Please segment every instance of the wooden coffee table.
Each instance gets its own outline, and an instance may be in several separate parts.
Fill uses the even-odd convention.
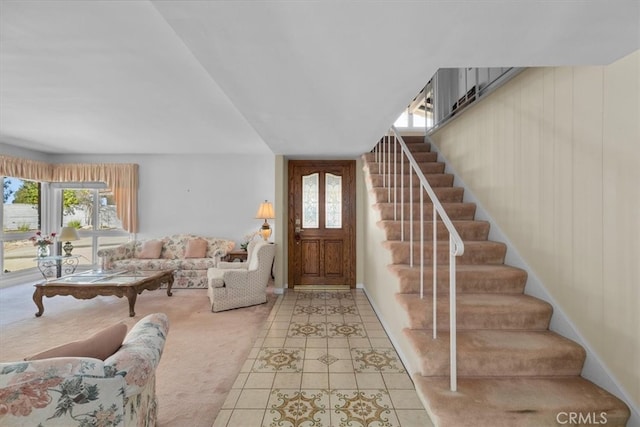
[[[44,313],[43,296],[52,297],[57,295],[72,296],[77,299],[90,299],[100,296],[116,296],[120,298],[126,296],[129,303],[129,313],[131,317],[135,316],[134,306],[138,295],[145,290],[156,290],[163,284],[168,284],[167,295],[172,296],[171,289],[174,281],[173,270],[132,272],[128,271],[114,271],[92,270],[65,276],[34,285],[36,289],[33,295],[33,299],[39,310],[34,316],[39,317]]]

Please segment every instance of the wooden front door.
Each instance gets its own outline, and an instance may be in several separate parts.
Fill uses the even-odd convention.
[[[292,161],[288,163],[289,190],[288,213],[288,251],[289,255],[288,282],[290,286],[303,285],[348,285],[355,288],[355,220],[356,216],[355,195],[355,161]]]

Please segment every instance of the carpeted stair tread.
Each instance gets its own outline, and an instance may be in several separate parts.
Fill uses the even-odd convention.
[[[412,144],[418,144],[429,145],[429,144],[425,142],[425,136],[423,135],[406,135],[402,137],[404,141],[407,145]]]
[[[630,414],[624,402],[592,383],[579,376],[543,378],[458,378],[457,392],[450,391],[448,377],[424,377],[416,374],[412,377],[417,390],[434,424],[440,427],[476,427],[481,426],[504,427],[530,427],[570,425],[567,421],[570,413],[576,413],[591,417],[591,422],[579,424],[583,426],[602,425],[617,427],[625,426]]]
[[[411,228],[407,216],[405,212],[405,221],[395,220],[384,220],[377,223],[385,232],[387,240],[395,240],[400,241],[404,233],[405,242],[409,240],[412,228],[413,230],[413,239],[416,240],[420,238],[420,221],[413,220]],[[489,231],[490,225],[487,221],[465,220],[452,220],[453,225],[463,241],[482,241],[487,240]],[[449,238],[449,233],[445,225],[442,221],[437,221],[437,239],[444,241]],[[425,239],[433,239],[433,220],[423,221],[423,231]]]
[[[456,264],[456,288],[458,293],[499,293],[522,294],[527,280],[527,274],[525,270],[506,265]],[[392,264],[387,267],[399,278],[397,285],[399,293],[418,293],[420,285],[420,266],[415,264],[412,268],[406,264]],[[449,265],[438,265],[437,272],[438,293],[449,293]],[[432,270],[432,265],[426,265],[423,270],[425,291],[431,292]]]
[[[429,161],[427,162],[419,162],[420,170],[425,174],[433,174],[444,173],[446,165],[444,163],[435,161]],[[380,162],[370,161],[362,167],[368,174],[382,172],[383,164]],[[396,167],[396,173],[407,176],[413,172],[409,166],[408,168],[409,163],[405,161],[403,169],[399,163]],[[388,172],[389,169],[389,165],[387,162],[385,167]],[[391,166],[391,172],[393,172],[393,163]]]
[[[377,188],[386,188],[390,185],[392,193],[394,190],[394,185],[398,191],[403,187],[407,188],[411,187],[416,188],[420,186],[420,181],[415,175],[412,179],[408,174],[404,174],[404,178],[395,180],[392,177],[389,181],[389,178],[383,174],[374,173],[370,175],[372,187]],[[449,187],[453,186],[454,176],[450,174],[442,173],[424,173],[424,175],[431,187]]]
[[[429,145],[425,140],[425,136],[423,135],[403,135],[402,138],[405,143],[405,144],[409,145],[414,144],[418,144]],[[381,144],[385,144],[389,141],[385,141],[384,138],[380,140]]]
[[[419,152],[430,151],[431,147],[429,143],[425,142],[424,137],[420,137],[423,141],[409,141],[404,137],[407,148],[413,153]],[[383,142],[379,148],[380,152],[388,153],[390,150],[392,154],[395,148],[395,152],[401,152],[402,150],[400,143],[393,144],[393,143],[388,144]]]
[[[461,256],[456,257],[456,262],[462,264],[503,264],[506,253],[506,246],[503,242],[487,241],[468,241],[464,243],[465,247],[464,252]],[[407,241],[383,241],[383,246],[391,251],[392,264],[410,264],[411,257],[410,248],[412,244]],[[445,264],[449,262],[448,258],[449,254],[449,245],[448,241],[439,241],[437,247],[437,260],[438,264]],[[423,257],[425,264],[432,264],[432,243],[430,242],[424,244]],[[413,259],[414,265],[420,263],[420,244],[414,241],[413,246]]]
[[[457,332],[457,361],[458,377],[530,376],[568,376],[580,374],[584,363],[586,352],[580,345],[551,331],[462,330]],[[404,332],[419,355],[421,363],[421,375],[426,376],[449,376],[450,360],[449,332],[440,332],[434,340],[431,330],[419,330],[405,329]]]
[[[420,198],[420,189],[418,188],[411,189],[407,188],[401,191],[399,187],[395,193],[392,188],[390,192],[388,188],[377,187],[372,189],[378,202],[392,202],[395,200],[399,203],[406,203],[410,202],[410,193],[413,192],[413,201],[419,204]],[[433,191],[437,198],[442,202],[462,202],[464,193],[464,189],[460,187],[434,187]],[[428,201],[429,197],[425,190],[423,193],[423,201]]]
[[[393,193],[394,187],[398,192],[402,187],[406,188],[413,187],[420,187],[420,181],[416,176],[410,177],[407,173],[400,179],[394,180],[393,175],[390,180],[389,177],[385,175],[376,173],[371,173],[370,176],[372,186],[379,188],[390,186]],[[432,188],[439,187],[449,187],[453,186],[454,178],[453,174],[439,173],[425,173],[424,175],[427,181]]]
[[[552,306],[544,301],[528,295],[502,294],[465,293],[457,295],[457,322],[458,330],[478,330],[482,329],[501,330],[544,330],[548,328],[552,312]],[[426,291],[422,299],[419,294],[395,294],[396,300],[403,309],[406,321],[405,326],[411,329],[432,329],[432,318],[433,296]],[[449,330],[449,295],[438,295],[437,300],[437,330]]]
[[[394,220],[394,210],[397,210],[396,215],[398,219],[403,205],[404,207],[404,213],[408,221],[411,209],[413,212],[414,221],[420,219],[420,207],[419,203],[409,204],[407,199],[402,205],[400,202],[396,203],[394,208],[394,203],[382,202],[374,204],[373,207],[379,210],[382,220]],[[476,206],[474,203],[447,202],[441,202],[443,208],[451,220],[473,220],[475,216]],[[427,219],[431,217],[433,206],[429,201],[425,200],[423,205],[424,218]]]
[[[417,151],[414,153],[412,153],[413,156],[418,163],[423,162],[433,162],[437,161],[438,153],[429,151]],[[382,163],[388,164],[401,163],[401,159],[402,157],[399,152],[396,152],[395,157],[392,149],[391,152],[385,151],[383,155],[379,153],[378,161]],[[368,163],[376,163],[375,160],[376,160],[375,153],[367,153],[364,157]],[[404,162],[406,166],[409,163],[405,157]]]

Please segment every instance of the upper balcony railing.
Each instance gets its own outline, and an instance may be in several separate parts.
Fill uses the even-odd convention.
[[[482,97],[487,95],[524,69],[520,68],[505,67],[497,67],[493,68],[442,68],[437,71],[422,90],[399,116],[394,125],[397,129],[410,130],[417,129],[424,130],[428,133],[452,119],[463,110]]]

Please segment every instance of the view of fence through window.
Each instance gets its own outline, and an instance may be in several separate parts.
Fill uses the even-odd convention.
[[[61,245],[65,243],[51,233],[58,235],[63,227],[74,227],[78,232],[79,240],[72,242],[74,248],[72,254],[77,257],[80,265],[91,265],[97,263],[96,254],[98,248],[114,246],[127,241],[129,235],[122,229],[122,225],[116,214],[116,206],[111,191],[107,188],[74,188],[71,183],[68,188],[61,188],[59,184],[45,189],[41,183],[12,177],[3,177],[3,205],[2,218],[3,228],[0,236],[3,242],[2,249],[2,274],[7,274],[37,268],[36,253],[37,245],[34,240],[51,239],[53,243],[50,247],[51,255],[62,255]],[[43,193],[49,190],[51,203],[47,205],[42,205]]]

